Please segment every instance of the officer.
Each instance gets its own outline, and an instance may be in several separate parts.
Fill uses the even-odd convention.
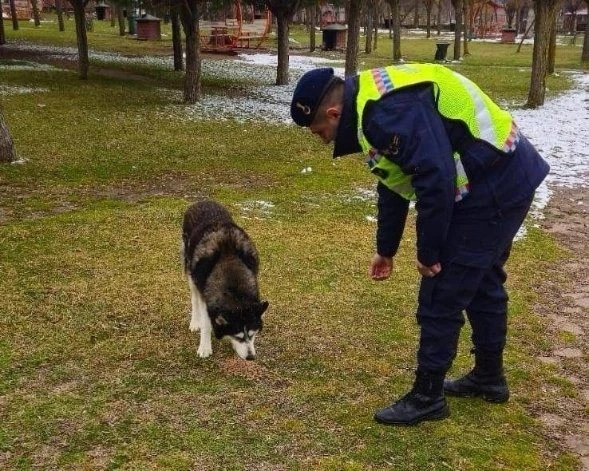
[[[327,144],[334,141],[334,157],[364,151],[368,168],[377,178],[378,210],[375,253],[369,271],[374,281],[389,278],[404,228],[410,200],[416,200],[417,268],[422,276],[418,298],[417,319],[420,329],[416,376],[411,392],[374,414],[375,421],[385,424],[411,424],[448,417],[449,411],[444,393],[460,397],[479,396],[490,402],[502,403],[508,400],[509,392],[503,369],[503,351],[506,343],[508,297],[504,288],[506,277],[503,267],[509,255],[512,242],[530,207],[535,190],[548,173],[549,166],[520,132],[509,113],[499,107],[471,81],[448,68],[435,64],[410,64],[368,70],[342,80],[329,68],[314,69],[302,76],[295,89],[291,105],[291,117],[297,125],[307,127]],[[463,310],[471,324],[475,365],[470,372],[455,381],[443,380],[456,354],[459,332],[464,322]]]

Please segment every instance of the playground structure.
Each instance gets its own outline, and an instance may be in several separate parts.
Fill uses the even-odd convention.
[[[31,2],[28,0],[15,0],[14,3],[16,14],[17,20],[30,20],[33,16],[33,10]],[[11,14],[10,7],[9,3],[0,2],[2,5],[2,17],[7,19],[11,18]],[[43,0],[38,0],[37,6],[40,12],[43,8]]]
[[[469,29],[472,28],[471,34],[477,38],[483,38],[496,37],[501,35],[501,30],[506,21],[506,17],[504,5],[492,0],[476,1],[470,11],[469,20]]]
[[[252,6],[245,6],[238,0],[234,0],[229,8],[214,12],[208,20],[200,20],[200,41],[201,51],[218,53],[235,54],[241,49],[259,49],[267,38],[271,30],[272,20],[270,11],[266,8],[262,11],[256,11]]]

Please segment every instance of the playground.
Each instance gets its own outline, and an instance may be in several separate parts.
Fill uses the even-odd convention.
[[[0,59],[2,107],[21,161],[0,167],[0,410],[0,465],[1,469],[398,470],[582,470],[586,417],[586,269],[587,141],[587,78],[578,64],[580,48],[559,40],[556,75],[548,78],[549,97],[543,110],[522,110],[529,81],[530,44],[517,55],[513,45],[473,40],[470,57],[448,65],[473,79],[513,112],[523,129],[548,157],[555,171],[537,199],[535,216],[528,220],[509,263],[511,301],[509,346],[505,360],[514,398],[504,406],[451,398],[451,418],[410,428],[385,428],[372,422],[372,411],[405,391],[413,379],[416,328],[413,211],[410,216],[389,294],[382,297],[383,285],[371,282],[366,273],[374,242],[374,184],[359,155],[332,161],[329,150],[290,123],[286,103],[298,76],[317,64],[343,69],[342,52],[306,52],[308,33],[301,27],[292,28],[291,84],[274,87],[275,62],[273,34],[264,42],[269,51],[238,51],[237,55],[203,54],[203,100],[189,107],[181,103],[182,73],[172,71],[170,28],[162,24],[162,40],[150,42],[118,37],[104,22],[97,22],[89,37],[91,68],[87,82],[77,78],[75,36],[71,22],[62,36],[54,26],[37,28],[25,22],[17,33],[10,31]],[[180,220],[187,205],[206,196],[223,202],[256,243],[261,257],[260,291],[271,302],[257,343],[258,361],[237,362],[229,345],[214,344],[214,356],[204,361],[196,356],[197,339],[188,329],[189,295],[179,262]],[[437,41],[413,34],[403,44],[408,60],[431,61]],[[392,47],[384,33],[374,55],[360,55],[361,68],[386,64]],[[464,329],[452,375],[463,373],[471,364],[468,329]]]

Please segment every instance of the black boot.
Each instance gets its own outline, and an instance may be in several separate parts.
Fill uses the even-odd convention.
[[[444,373],[436,372],[432,374],[427,372],[417,371],[415,382],[411,391],[396,402],[385,408],[380,409],[375,413],[374,418],[377,422],[388,425],[414,425],[422,421],[443,419],[449,416],[449,409],[443,393],[442,384],[443,386]]]
[[[505,377],[503,373],[502,353],[490,353],[475,351],[475,367],[468,373],[464,376],[454,381],[450,380],[444,381],[444,392],[449,396],[468,397],[480,396],[486,401],[493,403],[504,403],[508,401],[509,397],[509,391]]]

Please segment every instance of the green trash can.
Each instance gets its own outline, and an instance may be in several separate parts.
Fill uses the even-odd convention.
[[[129,11],[127,15],[128,27],[128,31],[130,35],[135,35],[136,33],[136,16],[135,12]]]

